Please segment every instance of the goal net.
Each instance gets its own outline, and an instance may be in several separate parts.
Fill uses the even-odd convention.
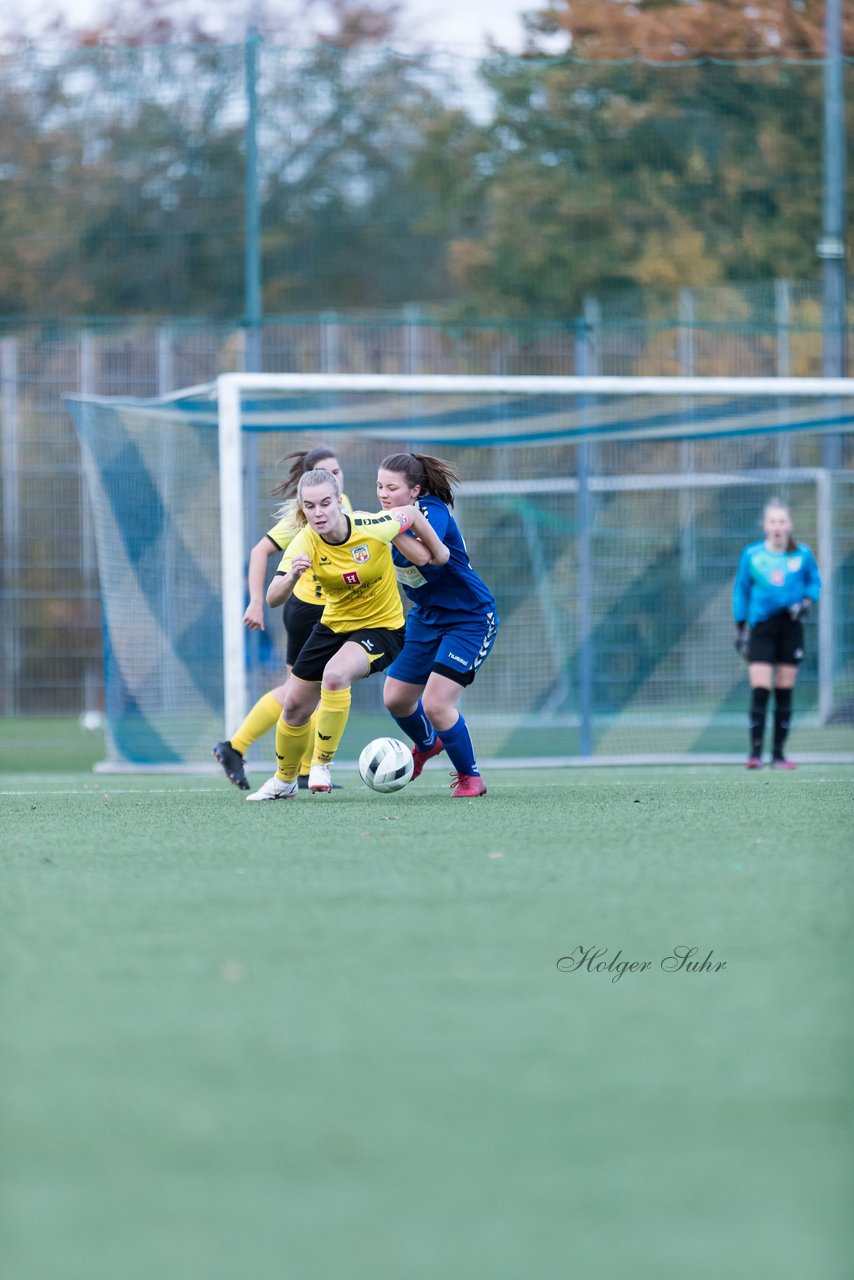
[[[243,629],[248,551],[273,523],[282,454],[323,443],[339,454],[353,507],[374,511],[376,467],[383,455],[402,450],[439,454],[464,476],[455,510],[475,567],[497,598],[502,628],[493,653],[464,697],[481,758],[503,761],[695,760],[744,756],[748,673],[732,646],[731,591],[740,550],[760,536],[762,506],[775,495],[790,503],[797,538],[814,548],[825,583],[821,603],[807,623],[806,658],[798,685],[792,749],[804,758],[841,759],[854,748],[854,380],[555,377],[548,378],[243,374],[156,401],[85,397],[69,401],[78,430],[94,514],[104,619],[107,768],[188,768],[210,763],[211,744],[234,731],[249,705],[284,678],[284,633],[279,615],[269,613],[264,633]],[[379,677],[357,685],[341,758],[353,760],[367,738],[389,732]],[[271,734],[252,750],[255,762],[273,762]]]

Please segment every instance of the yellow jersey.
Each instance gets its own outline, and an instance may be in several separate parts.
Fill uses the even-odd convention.
[[[282,551],[285,552],[302,527],[295,521],[295,507],[265,535]],[[308,570],[299,578],[294,588],[293,594],[296,598],[305,602],[324,606],[326,602],[321,585],[314,573]],[[352,505],[346,494],[342,494],[341,501],[342,507],[347,514],[352,514]]]
[[[306,525],[290,543],[278,569],[281,574],[289,572],[294,558],[302,553],[310,558],[312,567],[301,576],[315,575],[326,602],[320,621],[335,633],[350,632],[373,627],[397,629],[403,626],[404,616],[391,555],[390,542],[409,526],[405,519],[385,510],[374,514],[362,513],[348,515],[349,531],[344,543],[331,544]]]

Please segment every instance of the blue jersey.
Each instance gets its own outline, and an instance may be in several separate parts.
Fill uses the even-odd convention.
[[[777,552],[769,550],[763,540],[746,547],[740,559],[733,594],[733,610],[736,623],[746,621],[753,626],[799,603],[805,598],[818,601],[821,585],[816,561],[810,548],[799,543],[794,550]]]
[[[463,538],[449,508],[436,497],[426,495],[419,498],[416,504],[437,535],[450,550],[450,560],[443,566],[415,566],[393,545],[392,556],[398,581],[413,604],[413,611],[429,626],[442,629],[472,622],[474,616],[496,611],[496,604],[489,590],[471,567]]]

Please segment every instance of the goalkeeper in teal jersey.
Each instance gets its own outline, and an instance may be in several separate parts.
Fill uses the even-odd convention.
[[[736,648],[748,662],[751,688],[749,769],[761,768],[766,713],[773,685],[775,692],[774,727],[772,766],[783,770],[797,767],[785,758],[784,747],[791,721],[793,690],[804,651],[803,618],[819,598],[821,583],[815,558],[809,547],[794,540],[790,510],[776,498],[766,505],[763,515],[764,539],[748,546],[741,555],[733,593],[733,609],[736,628]]]

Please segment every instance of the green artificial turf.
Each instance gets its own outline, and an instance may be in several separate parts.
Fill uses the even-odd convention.
[[[438,1280],[520,1280],[573,1275],[608,1280],[844,1280],[852,1252],[850,877],[854,768],[810,766],[791,776],[718,767],[492,773],[485,800],[451,802],[445,772],[431,771],[396,797],[376,797],[342,769],[343,792],[256,807],[220,778],[174,779],[4,773],[0,778],[0,997],[4,1032],[0,1049],[0,1276],[10,1280]],[[556,963],[581,945],[652,965],[642,972],[560,971]],[[682,944],[727,965],[720,971],[664,973],[659,962]]]

